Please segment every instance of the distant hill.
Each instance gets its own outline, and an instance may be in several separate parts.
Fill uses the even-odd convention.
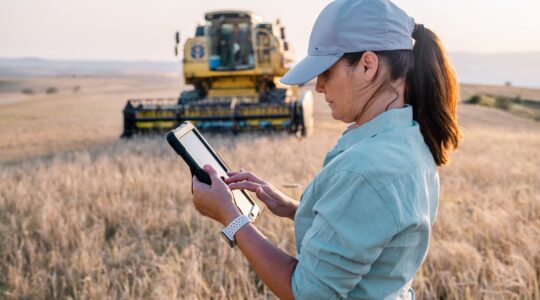
[[[157,73],[178,73],[181,68],[180,63],[174,62],[134,61],[122,61],[82,60],[52,60],[36,58],[20,58],[12,59],[0,58],[0,76],[5,77],[49,76],[95,75],[127,75]]]
[[[60,76],[83,75],[126,75],[156,73],[177,73],[181,71],[181,63],[173,61],[136,61],[60,60],[52,60],[36,58],[20,58],[12,59],[0,58],[0,76],[5,77],[34,76]],[[450,58],[458,74],[460,82],[465,83],[480,84],[503,85],[508,82],[513,86],[528,87],[540,87],[540,52],[518,53],[484,54],[460,53],[450,53]]]

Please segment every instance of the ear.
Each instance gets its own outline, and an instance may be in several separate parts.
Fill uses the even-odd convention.
[[[379,61],[378,57],[374,52],[370,51],[366,51],[362,56],[361,60],[359,62],[359,67],[361,67],[360,71],[364,73],[362,75],[366,81],[370,81],[374,80],[378,70],[379,66]]]

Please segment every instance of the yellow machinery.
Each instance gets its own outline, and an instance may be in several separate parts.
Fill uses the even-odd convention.
[[[187,120],[192,121],[200,130],[229,130],[235,132],[257,130],[285,130],[292,134],[305,136],[311,131],[313,124],[313,97],[309,91],[300,95],[298,86],[290,87],[280,84],[278,80],[288,71],[287,65],[291,62],[289,46],[285,39],[285,28],[280,26],[279,20],[272,23],[261,22],[261,18],[248,11],[218,11],[206,13],[204,26],[197,26],[194,37],[187,39],[183,48],[183,72],[185,83],[193,85],[195,89],[182,92],[178,99],[129,99],[124,109],[124,128],[123,137],[129,137],[136,133],[168,130]],[[176,33],[176,51],[178,55],[179,33]]]

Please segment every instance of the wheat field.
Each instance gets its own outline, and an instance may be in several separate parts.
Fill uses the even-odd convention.
[[[61,94],[49,99],[37,99],[0,106],[0,299],[274,299],[273,294],[262,284],[239,251],[228,247],[218,236],[219,224],[197,214],[191,203],[189,171],[169,147],[162,136],[149,136],[120,141],[122,104],[132,94],[177,93],[178,87],[172,84],[157,87],[144,81],[103,94],[96,88],[80,95]],[[465,139],[449,166],[440,169],[442,187],[440,205],[427,258],[413,284],[418,299],[540,299],[540,123],[524,119],[490,108],[461,105],[459,113]],[[314,135],[302,140],[282,134],[209,135],[208,139],[232,169],[243,168],[253,171],[278,186],[294,182],[305,186],[321,167],[325,153],[333,146],[345,126],[331,120],[326,105],[317,97],[315,114],[316,126]],[[266,236],[291,255],[295,254],[293,222],[272,216],[267,210],[257,225]],[[291,188],[288,193],[298,198],[303,190]],[[24,122],[21,116],[33,116]]]

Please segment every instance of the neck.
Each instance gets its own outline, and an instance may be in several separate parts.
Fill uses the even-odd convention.
[[[392,90],[386,90],[370,100],[367,104],[363,111],[354,122],[356,125],[360,126],[368,122],[380,114],[386,111],[392,109],[401,108],[405,105],[404,98],[404,88],[403,84],[398,86],[394,86]]]

